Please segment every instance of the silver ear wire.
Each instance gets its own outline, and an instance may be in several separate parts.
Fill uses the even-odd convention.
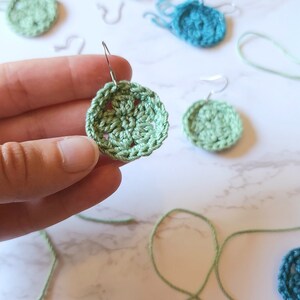
[[[176,6],[169,1],[165,1],[161,2],[158,1],[156,5],[157,8],[160,13],[166,16],[171,16],[173,13],[173,11],[175,7]]]
[[[6,7],[9,2],[8,0],[0,0],[0,11],[3,11],[3,13],[6,9]]]
[[[207,82],[223,81],[224,83],[223,87],[217,90],[213,89],[211,90],[205,100],[208,101],[210,100],[211,96],[215,94],[220,93],[226,89],[229,83],[229,81],[227,77],[223,75],[219,74],[208,77],[204,77],[200,78],[200,81]]]
[[[79,55],[81,54],[85,46],[85,42],[84,38],[80,37],[76,35],[72,35],[67,38],[65,44],[61,46],[54,46],[54,50],[56,51],[60,51],[63,50],[68,49],[74,40],[79,39],[77,40],[81,41],[80,47],[78,48],[77,53]]]
[[[104,49],[105,57],[108,65],[111,78],[113,83],[117,86],[117,82],[116,77],[109,60],[108,55],[111,55],[109,50],[107,46],[104,41],[102,41],[102,45]]]
[[[219,9],[223,7],[229,7],[231,10],[223,12],[224,15],[231,15],[237,12],[240,12],[240,8],[236,6],[236,5],[233,1],[231,2],[227,2],[213,7]]]
[[[102,18],[105,23],[111,25],[117,24],[121,19],[122,15],[122,11],[124,7],[124,2],[122,2],[119,7],[118,11],[118,15],[116,19],[113,21],[108,21],[107,19],[108,9],[103,5],[99,3],[97,3],[97,7],[98,9],[103,11]]]

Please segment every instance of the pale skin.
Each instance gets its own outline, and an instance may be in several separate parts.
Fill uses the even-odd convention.
[[[108,158],[100,153],[96,144],[85,136],[85,115],[91,100],[99,89],[107,82],[111,81],[107,64],[104,56],[74,56],[66,57],[34,60],[10,63],[0,65],[0,240],[6,240],[48,227],[97,204],[112,194],[118,187],[121,181],[120,162]],[[110,61],[118,80],[131,80],[131,68],[127,61],[119,57],[111,56]]]

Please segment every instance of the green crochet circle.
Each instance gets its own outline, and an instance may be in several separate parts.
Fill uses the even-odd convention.
[[[184,115],[183,120],[184,130],[189,139],[197,146],[209,151],[220,151],[228,148],[234,145],[241,137],[243,130],[241,118],[233,107],[224,102],[212,100],[207,101],[205,100],[200,100],[191,106]]]
[[[168,114],[164,106],[156,93],[136,83],[132,83],[127,81],[119,81],[116,85],[111,82],[106,84],[103,88],[98,91],[87,112],[86,119],[86,131],[87,135],[95,140],[99,147],[100,151],[115,159],[123,161],[131,161],[143,156],[150,155],[155,149],[159,148],[167,136],[169,126],[168,119]]]
[[[31,37],[38,36],[48,31],[51,27],[55,21],[57,17],[57,2],[54,0],[11,0],[8,6],[7,13],[7,17],[8,21],[13,29],[19,34],[25,36]]]

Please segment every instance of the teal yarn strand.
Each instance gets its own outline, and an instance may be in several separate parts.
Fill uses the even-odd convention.
[[[114,159],[125,161],[131,161],[143,156],[148,156],[156,149],[160,147],[162,143],[167,137],[169,125],[168,120],[168,114],[158,95],[149,89],[138,84],[125,81],[119,81],[116,85],[112,82],[106,84],[103,88],[98,91],[96,96],[92,101],[91,105],[87,112],[86,119],[86,131],[87,135],[95,140],[99,147],[100,151]]]
[[[7,19],[10,25],[14,31],[23,36],[29,37],[33,37],[41,35],[49,30],[57,19],[58,12],[56,0],[11,0],[8,6],[6,16],[7,14]]]
[[[252,32],[250,31],[243,34],[242,34],[238,40],[237,45],[237,50],[240,57],[245,63],[257,69],[283,77],[295,80],[300,80],[300,75],[291,74],[286,72],[284,72],[269,68],[254,62],[254,61],[250,60],[244,53],[242,49],[245,42],[246,38],[253,37],[264,39],[272,44],[284,54],[284,56],[294,63],[300,65],[300,58],[298,58],[293,55],[279,43],[270,37],[264,34],[256,32]]]
[[[152,15],[152,21],[157,25],[168,29],[176,36],[194,46],[206,48],[214,46],[223,40],[226,34],[227,28],[225,17],[221,12],[211,7],[206,6],[197,0],[189,0],[176,6],[172,5],[168,0],[161,0],[157,2],[157,9],[161,16],[169,18],[166,20],[161,17],[151,13],[147,13],[144,15]]]
[[[300,248],[297,248],[290,251],[283,259],[282,264],[280,268],[278,279],[279,285],[278,290],[284,300],[300,300]]]
[[[51,267],[47,276],[46,281],[39,297],[38,296],[38,300],[44,300],[46,296],[48,289],[50,283],[52,279],[57,263],[57,256],[58,256],[54,246],[49,235],[48,234],[45,230],[41,230],[40,233],[40,234],[44,240],[45,240],[50,254],[51,254],[52,258],[52,262]]]
[[[213,100],[201,100],[194,103],[186,112],[183,117],[183,125],[184,131],[190,141],[197,146],[209,151],[215,152],[224,150],[233,146],[239,140],[242,135],[243,129],[243,125],[240,117],[234,108],[225,102]]]
[[[154,226],[150,236],[149,244],[148,248],[151,262],[158,277],[169,286],[173,289],[188,296],[187,300],[201,300],[200,295],[205,288],[212,273],[214,272],[221,291],[228,300],[236,300],[226,289],[222,281],[220,274],[220,261],[225,248],[232,239],[246,234],[256,234],[279,233],[291,232],[296,231],[300,231],[300,227],[283,228],[275,229],[252,229],[240,231],[230,234],[221,245],[218,243],[217,231],[212,222],[204,216],[198,213],[185,209],[177,208],[168,212],[161,217]],[[196,217],[203,221],[209,226],[213,241],[215,255],[211,267],[206,275],[203,283],[195,293],[190,292],[174,284],[162,275],[155,258],[154,243],[159,228],[164,221],[171,215],[178,213],[184,213]],[[292,260],[293,263],[297,262],[296,269],[297,267],[297,276],[293,278],[294,288],[295,286],[294,293],[297,289],[297,298],[291,296],[293,294],[285,294],[289,296],[284,297],[284,300],[295,300],[300,299],[299,289],[300,279],[300,249],[297,249],[291,252],[291,255],[286,256],[286,263],[284,262],[281,268],[281,273],[279,276],[279,291],[282,295],[283,285],[291,275],[287,273],[291,271]]]

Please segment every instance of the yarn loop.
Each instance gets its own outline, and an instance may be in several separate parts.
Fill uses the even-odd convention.
[[[242,122],[236,110],[231,106],[224,102],[212,100],[200,100],[191,106],[184,115],[183,120],[184,130],[188,138],[197,146],[209,151],[220,151],[228,148],[234,145],[238,141],[242,134],[243,128]]]
[[[246,39],[250,37],[254,37],[262,39],[270,43],[276,48],[283,53],[286,58],[292,62],[298,65],[300,65],[300,59],[292,54],[282,45],[272,38],[267,35],[261,33],[248,31],[250,32],[246,32],[240,36],[237,43],[237,47],[238,53],[241,59],[247,64],[259,70],[260,70],[283,77],[295,80],[300,80],[300,75],[274,69],[257,63],[251,59],[248,58],[245,54],[243,50],[244,43],[248,41]]]
[[[54,0],[11,0],[8,6],[7,13],[7,17],[8,21],[13,29],[18,33],[24,36],[32,37],[41,35],[49,30],[55,21],[57,17],[57,2]]]
[[[131,161],[143,156],[149,156],[155,149],[159,148],[167,136],[169,126],[168,121],[168,114],[156,93],[136,83],[132,83],[127,81],[119,81],[116,86],[113,82],[108,83],[99,91],[93,100],[86,117],[86,129],[87,135],[95,140],[99,147],[100,151],[115,159],[123,161]]]
[[[215,225],[206,217],[196,212],[181,208],[175,208],[163,215],[154,226],[150,236],[149,247],[148,245],[151,262],[154,268],[154,271],[163,282],[173,289],[188,296],[187,300],[199,300],[204,299],[200,296],[206,287],[209,279],[214,271],[216,277],[217,283],[226,299],[231,300],[238,299],[235,297],[231,296],[224,286],[220,271],[220,261],[225,249],[231,240],[232,240],[243,235],[260,234],[281,233],[291,232],[300,230],[300,227],[269,229],[251,229],[238,231],[233,233],[226,237],[222,243],[219,243]],[[161,272],[156,259],[154,243],[161,225],[168,218],[172,215],[178,213],[184,213],[202,220],[209,226],[210,232],[213,239],[214,252],[215,254],[210,268],[206,275],[203,283],[201,284],[196,292],[190,292],[174,284],[165,277]],[[299,249],[292,250],[285,258],[279,277],[279,291],[285,300],[300,300],[300,247]]]

